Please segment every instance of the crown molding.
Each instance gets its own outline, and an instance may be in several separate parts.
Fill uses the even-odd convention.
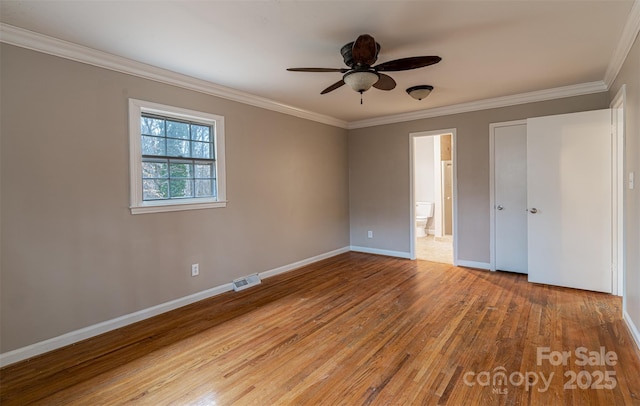
[[[624,27],[621,37],[605,74],[604,81],[608,87],[611,87],[630,51],[640,31],[640,0],[635,0]]]
[[[406,113],[385,116],[350,122],[347,128],[354,129],[431,118],[449,115],[511,106],[530,103],[603,92],[608,90],[608,86],[602,81],[586,83],[506,96],[499,97],[435,108]]]
[[[613,58],[608,67],[604,80],[476,101],[400,114],[384,116],[349,122],[332,117],[312,112],[199,79],[121,57],[2,23],[0,23],[0,41],[10,44],[87,64],[187,89],[246,104],[345,129],[355,129],[462,113],[576,96],[608,91],[618,73],[640,30],[640,0],[635,0]]]
[[[336,118],[301,109],[206,81],[111,54],[6,24],[0,22],[0,41],[12,45],[103,68],[179,87],[261,108],[278,112],[342,128],[347,128],[347,122]]]

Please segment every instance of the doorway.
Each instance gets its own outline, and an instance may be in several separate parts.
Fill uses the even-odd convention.
[[[411,258],[450,264],[455,264],[456,252],[455,224],[456,206],[455,197],[456,193],[455,160],[455,129],[424,132],[410,134],[411,180]]]

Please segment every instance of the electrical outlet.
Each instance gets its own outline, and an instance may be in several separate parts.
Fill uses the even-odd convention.
[[[369,230],[367,233],[367,237],[369,238],[373,238],[373,231]]]
[[[194,277],[199,275],[199,264],[192,264],[191,267],[191,276]]]

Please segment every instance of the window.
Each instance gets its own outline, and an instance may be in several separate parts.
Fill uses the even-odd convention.
[[[221,207],[225,207],[224,136],[224,117],[200,112],[182,109],[138,100],[129,99],[130,142],[131,214]]]

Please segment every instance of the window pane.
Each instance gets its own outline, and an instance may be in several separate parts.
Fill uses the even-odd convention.
[[[159,162],[142,162],[143,178],[165,178],[168,176],[167,163]]]
[[[195,177],[198,178],[209,178],[213,177],[213,165],[211,164],[195,164]]]
[[[166,125],[167,137],[177,138],[184,139],[189,139],[189,124],[180,122],[171,121],[167,120]]]
[[[195,196],[198,197],[212,196],[213,185],[213,181],[212,178],[207,180],[195,180]]]
[[[191,127],[192,135],[192,139],[196,141],[212,142],[211,141],[210,127],[205,126],[195,125],[192,124]]]
[[[193,165],[189,163],[170,163],[170,176],[173,178],[193,178]]]
[[[189,147],[190,141],[185,141],[173,139],[167,139],[167,156],[184,157],[189,157],[190,155]]]
[[[145,117],[141,117],[141,134],[161,136],[164,136],[164,120],[155,118]]]
[[[142,155],[166,155],[165,150],[165,139],[163,138],[154,137],[146,136],[142,136],[141,144],[142,148]]]
[[[171,197],[174,198],[193,197],[193,180],[189,179],[171,179],[170,184],[171,193]]]
[[[169,191],[168,180],[158,179],[143,179],[143,200],[148,200],[169,199]]]
[[[207,143],[199,142],[193,142],[193,157],[196,158],[211,158],[211,144]]]

